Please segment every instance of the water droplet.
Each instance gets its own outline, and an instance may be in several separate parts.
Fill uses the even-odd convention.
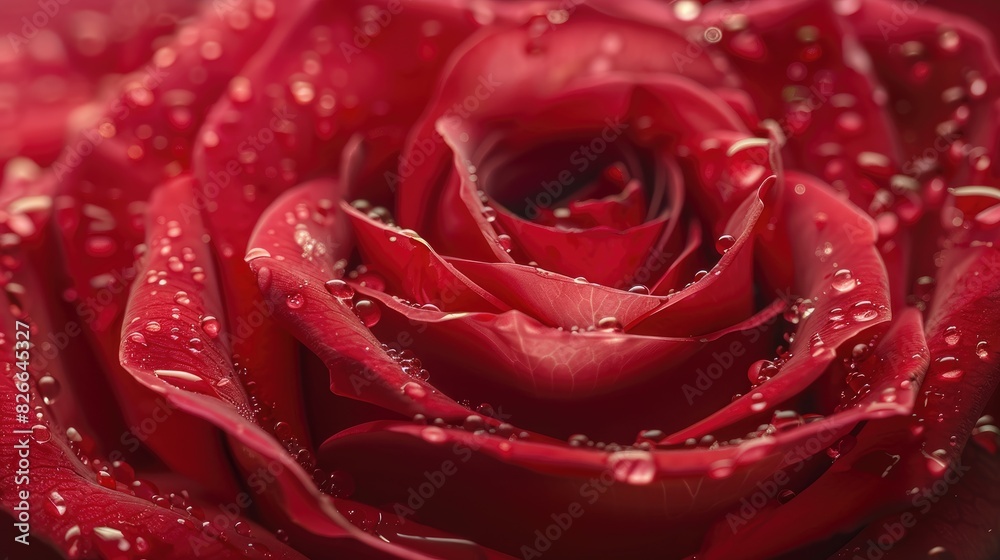
[[[855,288],[857,284],[857,280],[854,279],[851,271],[846,269],[840,269],[833,275],[832,287],[839,292],[844,293],[849,292]]]
[[[675,17],[682,21],[692,21],[700,15],[702,6],[700,2],[693,0],[678,0],[673,7]]]
[[[249,524],[243,521],[236,521],[233,526],[235,532],[240,535],[244,537],[252,537],[253,533],[251,528]]]
[[[944,356],[936,359],[935,362],[940,365],[943,371],[940,375],[942,379],[953,380],[957,380],[961,378],[964,372],[958,367],[959,363],[958,358],[951,356]]]
[[[884,388],[879,397],[879,401],[885,403],[889,403],[896,402],[897,398],[896,389],[892,387]]]
[[[978,342],[976,348],[976,353],[978,357],[982,360],[987,361],[989,358],[988,342],[984,340]]]
[[[46,375],[37,380],[37,388],[43,399],[43,403],[50,405],[54,403],[59,395],[61,388],[60,384],[57,379],[50,375]]]
[[[722,235],[716,240],[715,247],[718,253],[723,254],[733,247],[736,241],[735,237],[731,235]]]
[[[498,245],[506,252],[511,252],[512,248],[512,239],[509,235],[501,234],[497,238]]]
[[[851,311],[851,315],[857,322],[867,322],[876,319],[878,316],[878,312],[874,305],[869,301],[859,301],[852,306]]]
[[[82,435],[73,427],[69,427],[66,431],[66,437],[72,442],[78,444],[83,441]]]
[[[798,310],[796,306],[792,306],[784,310],[783,315],[784,320],[792,324],[798,324],[800,321]]]
[[[982,77],[977,77],[972,80],[969,86],[969,91],[970,95],[974,98],[979,98],[983,96],[986,92],[988,88],[988,84]]]
[[[839,115],[836,122],[836,126],[839,131],[845,134],[857,134],[863,131],[865,126],[863,118],[856,111],[845,111]]]
[[[296,102],[301,105],[308,105],[315,97],[315,91],[313,86],[311,83],[303,81],[299,81],[292,83],[290,87],[292,95]]]
[[[416,400],[423,399],[427,394],[425,389],[418,383],[410,381],[404,384],[401,389],[403,393],[408,397]]]
[[[350,299],[354,296],[355,293],[352,287],[345,281],[336,279],[325,282],[324,286],[328,293],[339,299],[345,300]]]
[[[297,309],[301,308],[304,303],[304,299],[302,295],[298,293],[290,294],[286,299],[286,305],[291,309]]]
[[[475,432],[485,428],[485,422],[482,416],[475,414],[473,414],[466,417],[463,423],[463,427],[466,431]],[[471,408],[471,403],[469,403],[465,408]]]
[[[99,484],[104,487],[112,490],[116,489],[117,484],[113,476],[109,472],[103,471],[99,471],[96,473],[96,477]]]
[[[734,471],[734,464],[732,460],[726,459],[716,461],[709,465],[708,472],[709,477],[717,480],[726,478],[732,475]]]
[[[645,485],[651,483],[655,477],[656,467],[652,454],[646,451],[638,450],[627,450],[613,453],[609,456],[607,462],[616,480],[634,485]]]
[[[447,434],[441,428],[434,426],[429,426],[422,429],[420,433],[421,437],[426,441],[433,443],[440,443],[447,440]]]
[[[272,256],[266,249],[260,248],[251,248],[245,255],[244,261],[248,263],[258,258],[268,258]]]
[[[222,54],[222,47],[217,41],[207,41],[200,46],[200,53],[204,59],[210,61],[219,59]]]
[[[601,319],[597,324],[598,329],[607,331],[622,332],[624,328],[621,322],[615,317],[609,316]]]
[[[178,291],[174,296],[174,302],[180,305],[186,305],[184,306],[190,305],[191,301],[187,293],[183,291]]]
[[[635,285],[628,289],[629,293],[644,295],[649,295],[651,292],[647,286],[643,285]]]
[[[208,337],[213,339],[217,337],[221,329],[220,323],[214,316],[206,315],[201,318],[201,327]]]
[[[778,373],[779,369],[774,363],[768,360],[760,360],[752,364],[748,369],[748,378],[752,385],[758,385],[765,382]]]
[[[191,270],[192,279],[196,282],[200,283],[204,283],[206,276],[204,272],[203,268],[195,266]]]
[[[814,217],[814,223],[817,229],[821,230],[825,228],[829,220],[829,218],[827,214],[823,212],[818,212]]]
[[[67,507],[65,499],[56,491],[52,491],[48,496],[45,506],[46,512],[53,516],[60,517],[66,513]]]
[[[928,470],[935,476],[943,474],[949,466],[947,461],[948,453],[945,449],[937,449],[926,457]]]
[[[354,310],[357,315],[362,321],[365,326],[370,328],[376,325],[379,321],[381,317],[381,311],[377,304],[370,300],[364,299],[359,301],[354,305]]]
[[[814,333],[810,339],[809,344],[809,348],[813,357],[818,357],[823,354],[825,348],[825,344],[821,337],[820,333]]]
[[[944,340],[948,346],[955,346],[960,342],[961,333],[956,326],[950,326],[945,329],[944,334]]]
[[[179,223],[176,221],[171,221],[167,223],[166,236],[170,238],[177,238],[182,234],[182,230]]]
[[[33,439],[38,443],[46,443],[51,440],[51,433],[47,426],[41,424],[37,424],[31,427],[32,435]]]
[[[206,380],[190,372],[178,370],[154,370],[154,375],[170,384],[183,390],[197,392],[213,396],[217,396],[216,392]]]
[[[241,103],[249,101],[252,96],[252,86],[251,82],[248,78],[241,76],[236,76],[230,82],[228,92],[230,97],[234,102]]]
[[[106,257],[114,254],[118,247],[114,239],[106,236],[93,236],[86,239],[85,244],[85,250],[90,256],[99,257]]]
[[[773,414],[770,424],[779,432],[787,431],[799,426],[803,423],[803,419],[795,410],[776,410]]]
[[[497,214],[495,209],[486,205],[482,210],[482,215],[486,220],[488,222],[495,222]]]
[[[927,556],[927,560],[955,560],[955,556],[946,548],[942,546],[935,546],[928,551]]]

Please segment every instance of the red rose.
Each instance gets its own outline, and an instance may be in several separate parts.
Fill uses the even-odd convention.
[[[7,304],[0,307],[4,361],[0,498],[13,557],[120,558],[993,558],[1000,553],[996,400],[1000,290],[995,124],[1000,77],[989,8],[878,0],[548,2],[411,0],[323,2],[252,0],[144,4],[133,12],[109,2],[53,2],[3,8],[6,40],[0,71],[19,89],[5,99],[0,270]]]

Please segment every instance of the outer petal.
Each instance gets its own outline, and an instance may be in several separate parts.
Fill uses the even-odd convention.
[[[997,92],[1000,87],[1000,60],[989,32],[977,23],[929,5],[908,15],[902,25],[898,25],[897,6],[892,2],[878,0],[863,3],[849,18],[872,57],[877,75],[884,84],[894,111],[893,117],[904,141],[909,156],[902,170],[915,176],[941,172],[951,186],[978,184],[995,186],[998,182],[995,167],[996,152]],[[879,21],[888,22],[888,26],[877,26]]]
[[[25,477],[5,476],[0,485],[0,506],[7,515],[16,516],[29,505],[31,537],[27,540],[32,551],[40,545],[33,539],[40,539],[58,550],[66,557],[119,557],[127,551],[134,551],[150,557],[207,555],[220,558],[264,557],[265,552],[276,558],[298,559],[303,557],[254,524],[238,516],[229,527],[215,527],[211,534],[202,527],[204,502],[192,500],[186,492],[156,497],[157,488],[148,481],[136,480],[133,468],[121,461],[105,462],[94,452],[92,439],[72,426],[59,425],[38,390],[39,375],[30,364],[23,379],[16,375],[24,369],[17,362],[31,362],[30,356],[17,356],[16,341],[30,341],[30,330],[16,323],[6,304],[0,307],[5,342],[2,349],[4,374],[0,387],[4,400],[12,405],[0,417],[3,446],[0,458],[5,465],[17,465],[19,458],[28,457]],[[26,415],[15,414],[14,403],[23,402],[32,412],[31,423]],[[14,551],[20,544],[10,544],[8,550]],[[208,508],[209,516],[219,512]]]
[[[916,407],[920,393],[920,383],[927,368],[930,354],[921,332],[922,322],[916,310],[908,310],[893,326],[868,360],[869,373],[873,390],[827,420],[869,421],[856,440],[851,436],[832,449],[837,457],[833,465],[816,480],[804,487],[786,483],[778,485],[794,492],[789,502],[780,505],[769,500],[763,508],[755,506],[751,513],[735,510],[719,521],[713,536],[707,541],[704,553],[708,559],[726,558],[737,552],[748,558],[769,558],[829,537],[834,533],[850,530],[880,508],[890,507],[903,502],[903,485],[898,476],[906,476],[903,466],[897,466],[901,456],[893,454],[913,445],[913,436],[902,423]],[[820,516],[820,522],[803,526],[795,532],[786,531],[789,524],[805,515]]]
[[[13,156],[28,157],[42,165],[49,165],[57,158],[67,139],[67,122],[76,119],[95,98],[102,99],[109,93],[102,83],[115,78],[114,74],[131,72],[148,61],[158,40],[175,31],[179,19],[186,17],[196,9],[196,3],[182,0],[153,0],[135,10],[115,9],[114,0],[88,0],[56,5],[43,5],[33,1],[11,0],[0,7],[0,33],[5,39],[0,45],[0,79],[5,85],[0,94],[0,168]]]
[[[224,85],[232,67],[240,67],[256,47],[256,41],[242,41],[248,36],[265,36],[274,22],[246,18],[249,0],[221,13],[205,4],[205,15],[159,52],[149,66],[126,77],[110,102],[95,111],[51,169],[60,183],[60,194],[53,203],[63,242],[63,256],[72,285],[68,292],[89,336],[93,338],[119,401],[125,404],[125,418],[135,425],[147,416],[152,404],[149,395],[118,364],[120,325],[128,290],[135,276],[134,260],[136,249],[144,240],[144,209],[151,190],[163,177],[179,173],[187,162],[190,145],[206,105],[212,103]],[[224,470],[202,468],[191,456],[173,451],[174,446],[185,439],[182,433],[206,433],[192,428],[176,429],[172,426],[178,416],[146,441],[175,468],[195,478]],[[152,139],[152,130],[163,131],[163,140]],[[197,213],[197,205],[188,209]]]
[[[910,503],[914,507],[902,513],[889,515],[872,523],[835,554],[829,560],[846,560],[874,549],[884,550],[886,543],[890,543],[889,549],[881,556],[886,560],[905,560],[922,556],[976,560],[990,560],[1000,553],[1000,543],[997,539],[996,528],[1000,520],[998,486],[1000,468],[995,452],[972,444],[966,448],[959,466],[948,475],[948,479],[933,485],[918,488]]]
[[[293,437],[289,437],[278,424],[287,419],[270,417],[266,393],[254,394],[252,387],[243,384],[231,363],[231,332],[208,318],[221,315],[221,299],[205,245],[197,245],[203,234],[199,221],[181,228],[177,219],[193,201],[194,193],[189,177],[161,187],[151,201],[150,254],[141,276],[154,280],[138,282],[131,295],[123,330],[122,363],[137,380],[163,397],[173,407],[211,423],[230,438],[236,463],[248,474],[248,482],[266,504],[263,514],[276,522],[296,524],[316,538],[353,537],[375,549],[403,558],[424,559],[434,552],[434,544],[411,546],[403,540],[388,542],[352,524],[338,509],[342,506],[320,492],[312,478],[327,474],[314,470],[315,458]],[[174,252],[189,256],[179,261],[204,266],[204,277],[198,277],[176,265]],[[272,429],[281,442],[258,425],[269,420],[278,422]]]

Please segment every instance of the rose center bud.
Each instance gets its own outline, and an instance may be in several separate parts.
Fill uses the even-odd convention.
[[[623,123],[614,128],[608,127],[563,140],[536,145],[522,144],[522,151],[512,153],[504,148],[508,145],[530,139],[516,138],[502,142],[499,150],[491,150],[481,159],[478,188],[497,206],[516,216],[544,226],[565,230],[578,230],[605,227],[620,231],[639,226],[656,216],[666,203],[666,197],[660,191],[661,184],[648,180],[653,173],[649,155],[631,144],[625,136],[628,124]]]

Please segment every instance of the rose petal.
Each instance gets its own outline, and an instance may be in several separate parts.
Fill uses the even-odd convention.
[[[61,426],[53,419],[33,383],[26,383],[23,391],[14,376],[5,376],[0,385],[5,401],[15,402],[15,395],[24,395],[39,412],[33,426],[15,416],[13,407],[1,415],[4,450],[0,454],[5,464],[17,464],[19,449],[26,449],[30,456],[30,483],[11,476],[0,482],[0,503],[4,512],[14,515],[26,492],[32,514],[30,543],[39,538],[69,557],[98,554],[105,557],[116,557],[131,549],[149,555],[174,554],[193,556],[204,554],[220,558],[245,558],[248,550],[268,551],[277,558],[304,558],[264,530],[241,517],[229,518],[234,524],[215,529],[225,537],[211,538],[203,532],[202,521],[195,513],[183,511],[183,507],[206,505],[177,494],[181,508],[162,507],[147,499],[133,495],[140,487],[132,484],[133,471],[117,462],[101,475],[91,447],[93,440],[72,426]],[[15,321],[5,304],[0,311],[6,341],[3,359],[7,370],[13,373],[20,371],[15,358],[13,341],[25,339],[13,330]],[[146,483],[143,491],[157,492]]]
[[[668,130],[682,129],[691,119],[742,127],[738,117],[720,101],[705,101],[704,88],[656,73],[667,61],[652,61],[643,54],[652,50],[668,52],[684,45],[680,36],[666,36],[638,24],[598,17],[585,6],[579,6],[566,23],[552,24],[540,17],[523,26],[495,32],[456,54],[456,63],[402,156],[398,223],[419,232],[444,254],[474,260],[511,262],[506,253],[495,248],[504,244],[483,211],[473,183],[481,176],[486,194],[498,188],[499,172],[517,168],[479,160],[484,154],[472,151],[489,140],[486,134],[510,119],[525,119],[524,106],[536,107],[529,130],[544,130],[556,142],[566,143],[568,134],[589,141],[615,122],[614,137],[624,128],[629,137],[657,129],[634,121],[644,115],[664,124]],[[625,278],[641,265],[629,256],[621,263],[610,262],[611,254],[639,255],[657,239],[652,228],[642,237],[624,237],[597,230],[577,232],[573,236],[588,241],[577,247],[560,235],[514,217],[520,210],[506,213],[497,207],[497,223],[513,238],[514,254],[524,254],[523,261],[536,260],[542,267],[571,276],[584,276],[608,285]],[[476,110],[454,115],[455,104],[474,97]],[[594,102],[603,108],[596,114],[629,116],[604,122],[592,117]],[[697,73],[708,81],[722,82],[715,70],[706,66]],[[454,153],[454,171],[448,171],[451,155],[437,147],[442,136]],[[603,42],[574,40],[582,35],[605,37]],[[558,184],[550,194],[557,197],[566,190]],[[567,165],[564,175],[571,181],[573,168]],[[654,79],[637,73],[649,71]],[[560,177],[560,169],[556,168],[552,177]],[[656,102],[666,96],[671,103]],[[581,103],[590,105],[580,112]]]
[[[452,264],[441,257],[419,236],[386,226],[362,215],[348,205],[342,204],[342,208],[350,221],[366,266],[384,276],[392,292],[399,294],[419,303],[438,305],[443,309],[467,312],[478,311],[502,311],[510,308],[488,290],[477,285]]]
[[[343,236],[337,234],[345,225],[344,216],[334,216],[334,201],[327,197],[336,195],[337,187],[326,180],[305,184],[282,195],[262,217],[252,238],[248,261],[257,278],[262,293],[270,300],[279,302],[274,307],[275,317],[327,364],[330,372],[330,388],[334,393],[366,401],[408,416],[420,414],[459,422],[469,415],[469,411],[424,382],[407,374],[400,363],[394,360],[354,312],[357,306],[343,289],[332,294],[324,286],[327,281],[337,279],[335,260],[350,249],[340,244]],[[308,240],[308,249],[300,243]]]
[[[553,546],[553,552],[570,557],[576,554],[600,555],[614,547],[618,555],[634,555],[668,545],[676,558],[691,550],[692,536],[701,533],[704,523],[729,507],[739,505],[739,498],[759,489],[754,484],[773,474],[773,469],[793,467],[834,442],[859,420],[857,416],[845,415],[808,424],[790,431],[723,448],[649,452],[637,449],[603,451],[535,440],[537,436],[526,432],[514,437],[443,427],[384,422],[361,426],[331,438],[320,449],[329,464],[353,473],[365,498],[378,503],[395,503],[394,510],[475,539],[509,554],[526,554],[522,545],[533,546],[535,530],[552,522],[552,516],[576,507],[585,511]],[[449,473],[431,496],[415,502],[408,491],[438,475],[432,472],[445,468]],[[459,513],[470,500],[492,504],[473,522]],[[466,490],[473,481],[486,478],[512,481],[510,485],[481,487],[473,497]],[[604,536],[611,529],[618,538],[611,544]],[[523,508],[527,495],[534,495],[532,508]],[[406,456],[407,469],[401,471],[398,457]]]
[[[864,420],[868,421],[866,428],[860,433],[852,449],[841,444],[839,458],[819,478],[803,488],[787,484],[785,489],[800,490],[788,502],[780,505],[770,502],[763,508],[755,507],[749,517],[743,512],[733,511],[719,522],[714,534],[707,542],[703,551],[708,559],[727,558],[737,553],[748,558],[771,558],[800,546],[819,541],[836,532],[849,530],[878,508],[900,503],[904,498],[897,475],[904,468],[896,465],[901,456],[892,454],[911,444],[914,435],[899,427],[915,408],[921,392],[921,381],[928,366],[930,354],[922,334],[922,323],[919,313],[911,309],[896,321],[867,362],[873,389],[845,409],[830,416],[823,422],[839,422],[852,426]],[[822,523],[804,525],[794,532],[787,531],[789,524],[805,515],[822,516]]]
[[[971,445],[966,448],[960,465],[948,477],[950,484],[921,488],[910,503],[916,508],[900,514],[893,514],[872,523],[842,548],[831,560],[846,560],[869,550],[874,542],[876,547],[891,541],[891,547],[881,556],[887,560],[901,560],[926,556],[952,557],[973,560],[987,560],[995,557],[1000,549],[994,529],[1000,517],[996,504],[1000,501],[997,491],[1000,468],[996,455],[976,445]],[[942,495],[935,491],[944,487],[946,492]]]
[[[294,448],[295,438],[284,437],[276,424],[273,430],[281,442],[257,425],[268,420],[289,422],[283,418],[270,418],[266,406],[267,393],[251,398],[252,389],[242,384],[231,362],[231,337],[223,323],[214,337],[204,318],[221,316],[221,296],[216,287],[216,278],[207,247],[196,242],[202,239],[203,227],[197,219],[182,227],[179,223],[185,208],[193,204],[195,193],[190,177],[185,177],[158,189],[151,202],[150,253],[141,275],[156,281],[138,281],[131,295],[122,335],[122,364],[135,378],[180,410],[211,423],[231,438],[236,461],[248,476],[265,477],[268,483],[257,497],[272,505],[267,512],[325,538],[353,536],[375,548],[407,558],[423,558],[427,556],[386,542],[357,528],[345,519],[331,500],[319,491],[305,468],[313,469],[314,460],[300,451],[293,460],[286,448]],[[205,277],[201,280],[195,279],[189,270],[178,270],[174,260],[176,253],[194,256],[180,261],[203,266]]]
[[[585,330],[589,327],[599,327],[603,319],[613,319],[613,325],[602,328],[621,330],[665,302],[665,298],[632,293],[614,289],[580,279],[574,279],[533,267],[506,263],[482,263],[457,259],[449,259],[449,263],[479,286],[528,315],[549,326],[568,329],[575,327]],[[477,310],[462,308],[463,313]]]
[[[50,165],[59,155],[67,136],[67,121],[72,120],[76,111],[95,98],[102,98],[107,92],[100,82],[113,73],[128,73],[145,63],[152,53],[154,40],[175,31],[177,21],[193,12],[196,4],[179,0],[152,0],[142,10],[113,10],[112,0],[87,0],[44,8],[36,2],[11,0],[0,7],[0,32],[7,40],[0,44],[0,80],[9,85],[0,96],[0,106],[4,112],[2,141],[0,139],[0,168],[13,156],[27,156],[42,165]]]
[[[748,382],[746,376],[721,375],[725,370],[746,370],[769,346],[775,335],[775,319],[785,305],[779,300],[749,320],[700,339],[657,338],[601,332],[569,332],[550,329],[515,311],[493,317],[482,314],[446,314],[400,306],[389,298],[382,298],[386,311],[376,330],[382,339],[403,341],[407,347],[417,349],[437,388],[488,411],[495,410],[498,420],[514,414],[522,427],[560,439],[583,433],[596,442],[634,442],[638,433],[654,429],[669,432],[698,421],[705,411],[729,403],[733,394],[745,392]],[[662,375],[662,363],[671,363],[670,375]],[[456,344],[463,344],[461,353],[453,351]]]
[[[873,58],[874,70],[885,85],[889,101],[897,110],[892,115],[904,141],[909,157],[903,170],[914,175],[940,171],[952,186],[997,184],[995,166],[990,163],[996,141],[995,125],[997,114],[994,101],[1000,84],[1000,68],[990,32],[977,23],[931,6],[906,15],[905,25],[876,26],[877,21],[891,21],[897,7],[891,2],[881,0],[864,3],[848,18]],[[890,35],[893,44],[886,48],[886,34]]]
[[[667,440],[674,443],[713,432],[733,423],[749,419],[800,393],[821,376],[839,348],[857,335],[890,319],[888,292],[884,266],[874,247],[875,233],[871,222],[854,207],[839,200],[814,178],[788,172],[784,184],[779,190],[781,203],[775,211],[777,225],[785,231],[773,240],[787,239],[788,248],[766,239],[759,250],[764,267],[774,267],[771,272],[781,276],[770,282],[780,293],[800,294],[810,301],[811,312],[799,324],[794,342],[789,349],[792,355],[776,376],[695,425],[674,434]],[[830,225],[814,222],[819,211],[834,217]]]

